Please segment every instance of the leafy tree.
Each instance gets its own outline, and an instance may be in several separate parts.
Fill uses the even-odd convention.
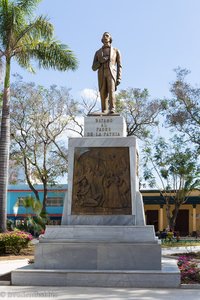
[[[45,213],[46,209],[46,203],[48,186],[55,184],[58,177],[67,173],[68,156],[66,147],[63,143],[63,138],[66,134],[66,129],[72,129],[74,116],[76,112],[76,105],[69,95],[69,91],[64,88],[59,89],[55,86],[46,89],[41,86],[36,86],[32,83],[24,83],[18,80],[11,90],[11,116],[11,135],[12,139],[11,146],[11,158],[23,167],[28,185],[34,193],[37,200],[41,200],[43,204],[42,212]],[[38,191],[34,188],[34,183],[42,183],[43,187],[43,199],[39,199]],[[73,113],[73,118],[69,115]]]
[[[177,79],[171,84],[171,91],[174,98],[168,101],[167,100],[166,112],[166,116],[168,125],[172,126],[177,130],[187,135],[190,141],[197,145],[200,151],[200,88],[194,87],[186,81],[186,77],[190,72],[185,69],[177,68],[176,71]]]
[[[90,92],[89,95],[86,96],[82,96],[81,99],[82,100],[79,105],[80,105],[80,110],[82,115],[87,116],[87,115],[99,112],[101,110],[100,105],[101,107],[100,100],[100,94],[98,90],[91,90],[91,94]]]
[[[33,67],[31,63],[35,60],[39,62],[39,67],[47,68],[53,68],[62,71],[70,69],[75,70],[77,66],[77,61],[72,52],[68,47],[55,40],[53,34],[53,25],[43,16],[33,18],[33,14],[34,10],[41,0],[0,0],[0,60],[5,59],[5,72],[3,98],[3,102],[1,124],[0,149],[0,229],[5,232],[6,228],[6,213],[7,191],[8,169],[10,138],[10,75],[12,58],[16,60],[20,66],[34,73]]]
[[[8,180],[9,184],[14,184],[14,185],[18,183],[18,184],[22,182],[24,182],[24,181],[20,176],[19,170],[19,166],[17,162],[13,160],[9,160],[9,176]]]
[[[147,145],[144,151],[144,179],[153,187],[157,186],[160,190],[161,194],[165,200],[168,223],[169,227],[174,230],[178,213],[182,204],[185,203],[192,190],[200,187],[200,166],[197,162],[197,155],[186,143],[185,145],[182,137],[174,136],[168,143],[162,138],[157,139],[154,144]],[[170,210],[172,204],[173,210]],[[158,186],[158,178],[160,182]]]
[[[121,90],[117,95],[117,110],[120,114],[124,116],[127,126],[127,136],[135,135],[139,138],[146,138],[150,133],[150,128],[154,127],[158,125],[158,118],[159,114],[163,108],[162,103],[158,100],[149,100],[149,93],[147,89],[141,90],[142,89],[130,88],[126,90]]]
[[[89,90],[89,93],[86,92],[86,95],[82,95],[81,98],[77,104],[77,112],[79,115],[78,119],[77,116],[78,115],[73,113],[75,112],[69,112],[71,117],[73,120],[73,127],[70,129],[75,133],[83,137],[84,135],[84,117],[88,116],[88,115],[100,112],[101,108],[100,107],[100,95],[98,91],[96,90]]]
[[[125,118],[127,126],[127,135],[129,136],[134,135],[139,138],[142,139],[150,136],[151,128],[158,126],[159,115],[163,109],[163,105],[164,101],[156,100],[149,100],[149,94],[147,89],[142,90],[134,88],[130,88],[128,89],[119,91],[116,95],[116,104],[117,112]],[[86,115],[94,113],[100,111],[100,101],[99,92],[94,92],[91,98],[82,97],[82,102],[79,103],[80,110],[82,115]],[[78,130],[77,131],[81,136],[83,132],[83,125],[80,121],[77,125]]]

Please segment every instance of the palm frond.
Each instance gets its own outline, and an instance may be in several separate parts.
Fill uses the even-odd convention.
[[[72,51],[69,49],[67,45],[60,44],[59,42],[55,41],[48,42],[42,41],[43,42],[38,42],[38,46],[31,50],[31,56],[39,61],[39,67],[46,68],[44,69],[52,68],[61,71],[70,70],[68,69],[74,70],[77,68],[78,62]]]
[[[54,29],[52,24],[48,21],[46,17],[42,16],[39,16],[39,17],[35,19],[35,21],[29,24],[27,24],[18,32],[20,33],[16,33],[16,39],[15,43],[14,48],[19,47],[20,42],[21,43],[24,44],[24,42],[26,43],[28,42],[24,41],[24,40],[32,38],[32,40],[37,39],[48,39],[52,38]]]
[[[13,14],[13,4],[11,3],[7,0],[1,0],[0,3],[0,31],[1,41],[2,45],[6,48],[7,45],[11,35],[12,26],[14,17]]]
[[[71,50],[65,45],[63,45],[57,41],[53,40],[53,26],[46,17],[40,16],[31,22],[27,17],[29,14],[41,0],[0,0],[0,37],[2,48],[6,56],[10,58],[15,57],[19,64],[34,73],[34,69],[31,65],[31,60],[38,60],[39,64],[39,67],[48,68],[53,68],[61,71],[70,70],[68,69],[75,70],[78,64],[76,58]]]
[[[30,16],[30,14],[31,16],[34,10],[37,6],[42,0],[17,0],[15,5],[25,14]]]
[[[35,73],[35,71],[33,67],[30,62],[30,55],[28,53],[24,52],[23,53],[21,50],[20,55],[16,55],[15,59],[16,59],[18,63],[21,67],[26,69],[28,71],[32,73]]]

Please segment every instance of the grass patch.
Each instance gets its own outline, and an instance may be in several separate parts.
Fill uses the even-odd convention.
[[[200,258],[200,251],[196,252],[192,252],[180,253],[176,253],[171,256],[175,256],[179,257],[184,256],[188,258],[199,260]]]
[[[200,241],[198,240],[181,240],[177,242],[176,240],[166,241],[168,240],[162,240],[161,242],[161,246],[162,248],[177,247],[187,247],[196,246],[200,246]]]

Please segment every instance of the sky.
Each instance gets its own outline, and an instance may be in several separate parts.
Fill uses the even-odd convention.
[[[39,5],[36,11],[37,15],[46,15],[54,26],[56,39],[69,46],[76,56],[79,62],[79,66],[76,71],[60,72],[52,70],[37,70],[35,75],[29,73],[23,70],[14,63],[11,70],[12,74],[17,73],[21,74],[25,81],[32,81],[38,84],[49,86],[53,84],[70,88],[74,98],[79,98],[82,92],[92,89],[97,89],[97,73],[92,71],[91,67],[95,53],[102,45],[101,40],[102,34],[106,31],[111,33],[113,40],[112,45],[120,50],[122,57],[122,79],[119,89],[134,88],[147,88],[152,98],[163,97],[170,97],[170,84],[175,78],[174,68],[180,67],[189,69],[191,73],[188,78],[191,83],[199,85],[200,79],[200,0],[100,0],[43,0]]]
[[[11,74],[20,73],[25,81],[32,81],[36,83],[47,87],[54,84],[70,88],[72,96],[77,100],[83,95],[97,88],[97,72],[93,72],[91,68],[95,52],[102,46],[101,39],[104,32],[107,31],[111,33],[113,40],[112,45],[120,50],[122,58],[122,79],[119,89],[135,88],[148,89],[152,99],[157,98],[170,97],[170,83],[176,78],[174,70],[178,66],[189,69],[192,73],[188,76],[188,80],[195,85],[199,85],[200,81],[200,0],[100,0],[44,0],[39,4],[36,14],[48,16],[55,29],[55,38],[68,46],[75,54],[79,62],[79,66],[76,71],[60,72],[52,70],[47,70],[37,69],[36,74],[31,74],[19,67],[16,63],[12,64]],[[166,134],[166,128],[161,129],[160,134],[164,129]]]

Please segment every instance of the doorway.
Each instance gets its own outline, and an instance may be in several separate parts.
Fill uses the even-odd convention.
[[[179,210],[178,215],[176,220],[175,231],[179,231],[180,235],[183,236],[187,236],[189,233],[189,210],[185,209],[181,209],[183,210]]]
[[[155,231],[156,233],[158,230],[158,210],[148,210],[145,212],[146,218],[146,224],[149,225],[154,225]]]

